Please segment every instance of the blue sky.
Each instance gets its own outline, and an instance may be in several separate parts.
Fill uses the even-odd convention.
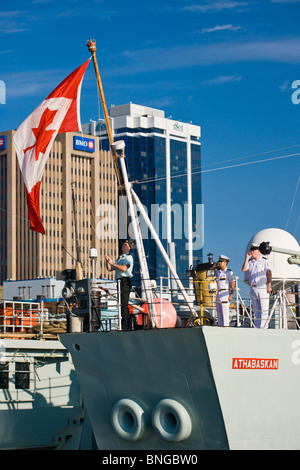
[[[300,105],[292,103],[293,82],[300,79],[300,0],[214,1],[177,0],[151,1],[61,0],[16,0],[12,3],[0,0],[0,79],[6,83],[6,104],[0,104],[0,131],[17,128],[39,103],[72,71],[90,56],[85,42],[90,36],[97,40],[97,54],[107,105],[131,102],[164,109],[166,117],[201,125],[203,197],[205,214],[204,253],[227,254],[232,259],[231,267],[240,277],[245,247],[249,239],[261,229],[272,227],[286,229],[300,241],[300,183],[297,189],[300,172]],[[96,83],[91,63],[83,81],[81,108],[82,123],[99,117]]]

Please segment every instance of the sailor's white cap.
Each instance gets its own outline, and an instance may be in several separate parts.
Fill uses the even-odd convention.
[[[224,255],[220,255],[219,257],[219,261],[225,261],[229,262],[230,260],[230,258]]]
[[[254,243],[252,243],[250,249],[250,251],[259,249],[259,245]]]

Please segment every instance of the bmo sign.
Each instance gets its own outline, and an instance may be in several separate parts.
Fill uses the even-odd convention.
[[[79,136],[74,136],[73,139],[73,147],[75,150],[79,150],[89,152],[94,152],[95,148],[95,143],[94,139],[87,138]]]
[[[4,136],[0,136],[0,150],[8,148],[7,147],[7,137],[6,135]]]

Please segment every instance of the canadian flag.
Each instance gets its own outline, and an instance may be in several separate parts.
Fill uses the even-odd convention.
[[[46,162],[53,143],[58,133],[77,131],[81,131],[80,110],[80,94],[83,77],[90,60],[90,59],[74,71],[62,82],[55,89],[33,112],[20,126],[14,134],[13,139],[16,150],[21,171],[24,179],[30,223],[30,229],[45,234],[45,232],[40,215],[40,206],[39,201],[41,180]]]

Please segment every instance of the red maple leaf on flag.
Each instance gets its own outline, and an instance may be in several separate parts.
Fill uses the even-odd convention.
[[[81,131],[80,114],[80,93],[83,77],[86,69],[91,59],[91,58],[75,70],[58,85],[38,107],[27,117],[14,134],[13,140],[17,153],[20,169],[24,179],[30,223],[30,229],[41,233],[45,233],[40,214],[39,199],[39,194],[44,167],[49,155],[52,142],[58,133]],[[28,150],[32,150],[32,155],[25,154]],[[33,140],[33,134],[35,138],[35,145],[31,145]],[[58,106],[56,110],[50,110],[50,108]],[[51,126],[53,129],[46,130]],[[38,123],[37,127],[32,127]]]
[[[51,139],[56,130],[46,130],[47,127],[52,123],[57,112],[57,110],[52,111],[48,108],[46,108],[41,117],[38,128],[32,128],[32,131],[36,137],[36,141],[34,145],[25,149],[24,148],[24,153],[31,149],[35,147],[35,160],[37,161],[40,153],[44,154]]]

